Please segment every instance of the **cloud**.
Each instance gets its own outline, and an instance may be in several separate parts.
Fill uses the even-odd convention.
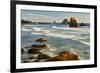
[[[76,17],[78,20],[78,22],[90,22],[90,14],[88,13],[83,13],[69,12],[50,12],[46,11],[48,12],[44,11],[24,11],[23,13],[23,10],[21,14],[22,18],[22,19],[29,20],[35,22],[54,22],[54,21],[58,22],[62,22],[64,18],[67,18],[69,21],[71,17]]]
[[[58,18],[55,17],[46,15],[38,14],[30,14],[24,13],[20,16],[22,16],[22,19],[30,20],[35,21],[45,22],[43,21],[51,22],[53,21]]]

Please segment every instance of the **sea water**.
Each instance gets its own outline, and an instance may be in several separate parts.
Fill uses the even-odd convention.
[[[74,28],[69,27],[67,24],[23,24],[21,28],[21,47],[23,48],[29,45],[31,45],[36,44],[35,40],[38,38],[43,38],[47,40],[46,42],[43,42],[49,46],[49,49],[45,50],[41,50],[45,53],[51,56],[55,56],[58,53],[62,51],[69,51],[73,53],[75,53],[79,55],[81,59],[86,60],[86,59],[90,59],[90,30],[89,26],[85,26]]]

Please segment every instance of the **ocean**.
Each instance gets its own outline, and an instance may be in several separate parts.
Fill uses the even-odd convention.
[[[58,53],[62,51],[69,51],[71,52],[79,55],[81,60],[85,60],[90,59],[90,27],[88,26],[83,26],[75,28],[72,28],[67,25],[69,24],[23,24],[21,27],[21,47],[25,49],[25,47],[29,46],[30,45],[36,44],[38,43],[34,41],[38,38],[45,38],[47,41],[43,43],[46,44],[50,47],[46,50],[41,50],[46,54],[47,54],[51,56],[55,56]],[[22,58],[25,54],[24,55],[22,54],[23,55]],[[23,59],[24,61],[24,58]]]

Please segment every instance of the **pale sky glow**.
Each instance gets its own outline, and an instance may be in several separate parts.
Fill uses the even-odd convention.
[[[90,23],[90,13],[84,13],[80,12],[82,13],[76,12],[68,12],[54,11],[46,11],[32,10],[23,10],[22,8],[21,13],[21,19],[25,20],[29,20],[35,22],[54,22],[54,21],[58,22],[62,22],[63,20],[63,19],[67,18],[68,20],[69,21],[71,17],[75,17],[77,20],[77,22],[82,23],[82,22],[85,23]]]

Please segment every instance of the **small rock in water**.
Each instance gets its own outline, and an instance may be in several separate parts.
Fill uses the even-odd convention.
[[[40,42],[40,43],[48,41],[47,40],[43,38],[39,38],[34,41],[39,42]]]

